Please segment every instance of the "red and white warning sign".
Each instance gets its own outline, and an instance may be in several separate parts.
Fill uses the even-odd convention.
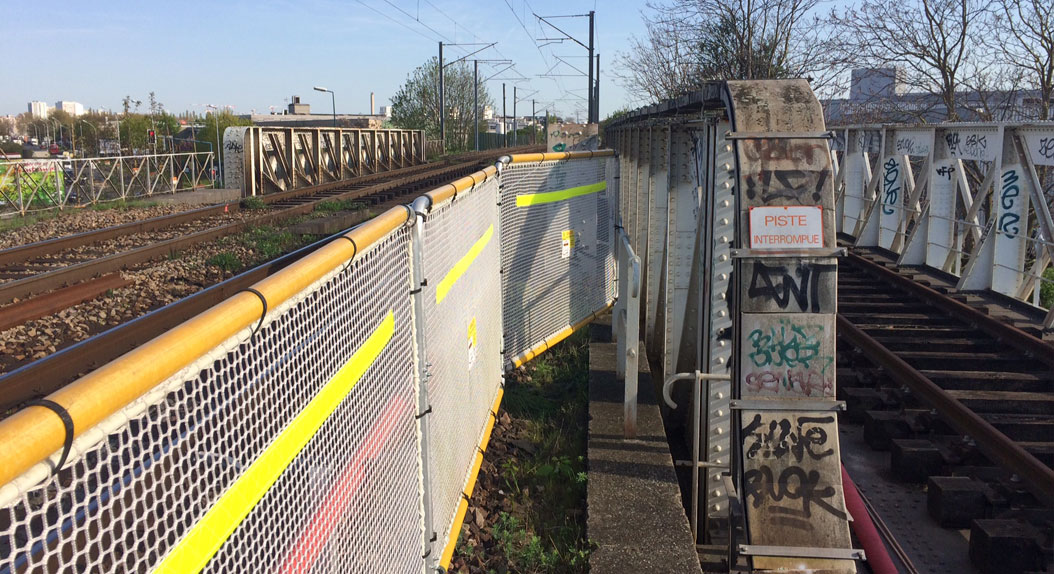
[[[750,248],[766,250],[823,248],[823,235],[822,206],[767,206],[765,207],[751,207],[749,212],[750,228]]]

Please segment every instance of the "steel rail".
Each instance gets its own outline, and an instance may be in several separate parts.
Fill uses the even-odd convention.
[[[871,337],[839,313],[837,317],[837,335],[859,349],[872,361],[883,368],[892,379],[910,388],[916,396],[934,408],[958,431],[973,438],[982,452],[990,458],[1020,476],[1031,492],[1048,506],[1054,506],[1054,471],[1000,431],[879,342]]]
[[[1054,346],[1024,331],[988,315],[971,306],[951,298],[934,289],[903,276],[896,272],[854,253],[849,253],[843,260],[855,265],[902,290],[918,297],[947,313],[972,325],[999,340],[1054,368]]]
[[[226,210],[236,210],[240,208],[238,201],[223,203],[177,213],[69,235],[0,250],[0,265],[9,265],[26,261],[30,259],[72,248],[78,247],[127,235],[162,229],[214,215],[222,213]]]
[[[269,224],[298,215],[309,213],[319,204],[325,201],[337,201],[361,198],[421,182],[433,180],[474,169],[476,162],[472,161],[464,164],[458,164],[380,183],[371,186],[313,199],[304,203],[250,219],[219,226],[96,259],[79,263],[22,279],[0,284],[0,304],[50,291],[85,280],[100,274],[115,272],[153,259],[184,250],[195,245],[244,231],[252,227]]]
[[[0,250],[0,266],[20,263],[38,257],[127,235],[163,229],[226,212],[241,210],[240,199],[148,219],[59,237]],[[490,150],[482,152],[471,152],[445,158],[441,161],[415,165],[393,170],[368,173],[346,180],[258,196],[266,204],[313,195],[347,187],[377,182],[436,169],[441,165],[451,165],[496,157],[516,150]]]
[[[28,400],[49,394],[71,382],[81,375],[107,363],[143,343],[197,315],[221,301],[267,277],[332,241],[335,236],[326,238],[256,267],[163,307],[60,350],[46,357],[23,366],[0,377],[0,413],[5,412]],[[475,156],[468,163],[445,168],[437,172],[411,178],[411,182],[402,181],[395,185],[379,185],[351,191],[341,195],[365,196],[374,193],[376,189],[388,190],[403,185],[411,185],[446,176],[452,171],[472,169],[479,160]],[[310,211],[317,202],[291,208]],[[338,196],[333,196],[318,201],[331,200]]]

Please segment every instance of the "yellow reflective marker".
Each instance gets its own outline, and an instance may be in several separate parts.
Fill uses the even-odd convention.
[[[557,191],[517,195],[516,200],[516,207],[522,207],[557,202],[602,191],[606,189],[606,182],[601,182]]]
[[[493,236],[494,228],[493,223],[458,262],[457,262],[440,282],[437,287],[436,294],[436,303],[439,304],[447,295],[459,278],[466,272],[469,267],[487,245]]]
[[[167,574],[199,572],[205,566],[318,430],[355,386],[394,336],[394,315],[390,310],[380,324],[349,360],[205,514],[184,536],[154,572]]]

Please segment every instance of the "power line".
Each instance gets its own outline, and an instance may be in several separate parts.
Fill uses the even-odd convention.
[[[408,17],[414,20],[418,23],[436,34],[445,40],[450,40],[437,30],[426,24],[419,19],[410,14],[389,0],[385,0],[383,1]]]
[[[401,22],[367,4],[362,0],[355,0],[361,5],[385,18],[394,23],[405,28],[410,31],[430,41],[438,42],[439,40],[429,36],[420,31],[413,28],[408,25]]]

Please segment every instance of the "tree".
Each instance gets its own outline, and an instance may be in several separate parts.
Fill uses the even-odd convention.
[[[842,13],[832,12],[830,20],[842,42],[842,59],[848,66],[898,69],[904,71],[903,82],[919,91],[933,93],[946,110],[946,120],[953,121],[960,119],[956,92],[972,84],[978,84],[978,74],[985,70],[986,62],[979,50],[978,34],[987,15],[984,0],[863,0],[857,7],[845,9]],[[930,110],[914,108],[914,113],[921,118]]]
[[[629,53],[622,53],[616,58],[622,71],[618,74],[626,89],[639,97],[654,100],[667,99],[698,88],[705,80],[740,79],[764,79],[813,76],[820,85],[834,78],[830,33],[825,23],[810,15],[822,0],[666,0],[647,3],[649,14],[643,14],[648,34],[646,39],[632,38]]]
[[[392,98],[392,126],[404,129],[423,129],[428,139],[438,139],[440,135],[438,58],[432,58],[414,70]],[[465,62],[447,66],[445,73],[445,85],[447,150],[462,150],[470,148],[474,135],[473,124],[473,71]],[[491,104],[491,99],[482,80],[478,86],[478,117],[482,119],[484,107]]]
[[[1054,96],[1054,5],[1048,0],[997,0],[993,7],[992,34],[985,36],[996,39],[996,46],[1003,56],[1020,74],[1027,86],[1039,90],[1039,99],[1036,119],[1043,120],[1051,119],[1051,100]]]
[[[206,115],[203,121],[203,128],[195,132],[194,139],[201,143],[195,143],[195,151],[200,152],[213,151],[218,154],[222,153],[219,142],[217,142],[217,122],[219,126],[219,137],[222,141],[224,132],[229,127],[252,126],[251,120],[237,117],[227,109],[220,113],[211,112]]]

